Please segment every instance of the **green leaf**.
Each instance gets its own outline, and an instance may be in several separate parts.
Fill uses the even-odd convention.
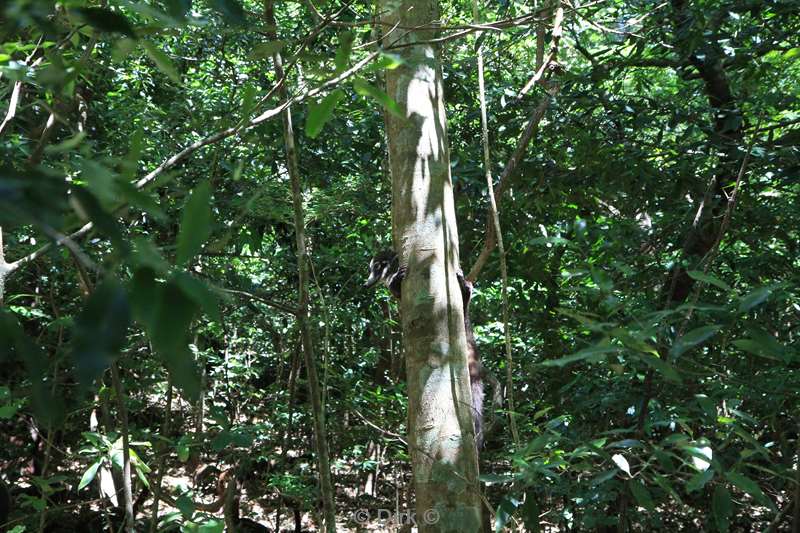
[[[189,520],[193,516],[195,509],[194,503],[186,494],[182,494],[176,501],[176,506],[181,513],[185,519]]]
[[[723,328],[717,325],[712,325],[710,326],[704,326],[691,330],[675,341],[675,342],[669,354],[673,357],[678,357],[690,349],[702,343],[714,335]]]
[[[120,13],[97,7],[87,7],[85,8],[74,8],[72,11],[76,13],[91,26],[100,32],[115,33],[119,33],[135,39],[135,33],[130,23],[126,17]]]
[[[223,533],[225,526],[225,522],[219,519],[212,518],[199,525],[196,533]]]
[[[652,477],[656,484],[666,492],[677,502],[682,506],[685,504],[672,486],[667,477],[656,474]]]
[[[405,60],[398,54],[382,52],[380,57],[368,66],[365,70],[369,72],[387,70],[393,70],[405,63]]]
[[[188,295],[195,303],[199,305],[208,316],[210,318],[219,324],[223,322],[219,307],[218,297],[206,283],[184,272],[180,272],[175,274],[173,278],[180,286],[186,295]]]
[[[156,309],[152,316],[148,330],[155,350],[172,376],[174,383],[179,387],[191,398],[196,398],[199,393],[200,385],[199,375],[194,357],[188,346],[189,329],[198,307],[196,303],[185,292],[176,280],[171,279],[158,290],[157,298],[154,304]]]
[[[592,278],[596,285],[604,292],[610,292],[613,288],[613,282],[607,273],[600,268],[593,267],[590,269]]]
[[[755,481],[735,471],[728,471],[725,475],[728,480],[735,486],[752,497],[761,504],[772,507],[772,503],[766,496]]]
[[[732,342],[733,345],[743,351],[761,357],[772,360],[781,360],[781,358],[770,350],[770,348],[752,339],[739,339]]]
[[[790,49],[783,53],[783,57],[787,59],[792,59],[798,57],[800,57],[800,47],[796,47],[791,49]]]
[[[673,365],[654,355],[642,354],[638,356],[641,361],[650,366],[660,373],[669,380],[681,384],[682,380],[676,369]]]
[[[339,36],[339,46],[337,49],[335,57],[335,73],[338,74],[344,71],[348,64],[352,50],[352,46],[354,39],[354,34],[349,31],[344,31]]]
[[[618,347],[606,345],[596,345],[591,347],[586,348],[575,353],[558,359],[545,361],[540,364],[543,366],[554,366],[561,367],[571,363],[587,359],[593,362],[603,359],[603,356],[610,353],[616,353],[620,351]]]
[[[762,287],[751,292],[740,300],[739,309],[740,312],[747,312],[764,302],[771,294],[772,289],[768,287]]]
[[[713,285],[726,291],[732,291],[731,287],[722,281],[715,277],[711,275],[705,273],[701,271],[688,271],[687,274],[692,278],[698,281]]]
[[[73,149],[80,145],[80,144],[86,136],[86,131],[81,131],[75,135],[55,145],[46,146],[45,151],[46,154],[53,154],[62,153]]]
[[[515,498],[508,496],[503,499],[498,506],[495,516],[494,530],[499,533],[505,529],[505,527],[509,522],[514,514],[516,509],[521,503]]]
[[[103,458],[98,458],[84,473],[82,476],[77,489],[79,491],[88,485],[95,477],[99,468],[102,464]]]
[[[113,46],[111,55],[113,61],[119,63],[125,60],[128,56],[135,48],[137,44],[136,40],[132,38],[123,38],[116,41]]]
[[[541,531],[540,516],[541,512],[538,502],[538,495],[535,490],[529,489],[526,494],[525,502],[521,506],[520,511],[526,531],[530,533],[538,533]]]
[[[153,43],[144,39],[142,43],[148,55],[160,71],[166,75],[169,79],[176,83],[181,83],[181,78],[177,70],[169,56]]]
[[[178,21],[184,21],[188,12],[191,10],[191,0],[166,0],[165,4],[167,9],[167,12],[170,16]]]
[[[189,459],[190,455],[190,443],[191,441],[189,436],[184,435],[180,439],[176,445],[176,453],[179,461],[185,462]]]
[[[81,217],[91,220],[97,230],[109,238],[114,246],[122,255],[126,255],[129,251],[129,242],[123,237],[121,229],[115,218],[105,210],[95,195],[84,187],[77,186],[72,189],[70,199],[72,207],[76,210]]]
[[[391,113],[395,116],[402,119],[405,118],[400,106],[390,97],[385,92],[370,84],[362,79],[358,78],[353,81],[353,87],[358,94],[364,96],[368,96],[374,99],[383,106]]]
[[[176,261],[178,265],[185,264],[198,253],[211,234],[211,225],[212,221],[210,184],[207,180],[197,186],[191,194],[184,207],[181,219],[181,223],[177,241]]]
[[[686,487],[686,491],[689,493],[697,491],[703,488],[714,476],[714,470],[710,468],[709,469],[696,473],[687,483]]]
[[[634,479],[629,482],[629,486],[634,497],[637,503],[640,507],[644,507],[648,511],[652,513],[654,510],[654,504],[650,493],[646,486],[638,480]]]
[[[316,138],[332,115],[335,108],[345,97],[345,93],[341,90],[337,89],[329,94],[319,102],[310,102],[305,127],[305,133],[310,138]]]
[[[272,40],[255,45],[250,55],[254,59],[261,59],[270,58],[275,54],[281,51],[285,45],[285,41],[281,40]]]
[[[733,513],[733,507],[731,495],[727,488],[720,484],[715,487],[712,500],[712,511],[716,527],[720,533],[728,533],[730,525],[730,518]]]
[[[220,13],[225,21],[232,24],[239,24],[245,21],[245,12],[241,4],[235,0],[209,0],[209,4],[211,8]]]
[[[88,299],[84,308],[75,320],[72,345],[72,355],[76,363],[76,371],[81,382],[88,385],[106,370],[119,354],[125,343],[130,317],[130,310],[126,291],[114,278],[107,278],[102,284],[98,285]]]

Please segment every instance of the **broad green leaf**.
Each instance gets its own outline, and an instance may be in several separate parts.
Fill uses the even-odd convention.
[[[285,45],[284,40],[273,40],[271,41],[263,42],[256,45],[250,55],[253,59],[261,59],[270,58],[275,54],[281,51]]]
[[[764,302],[771,294],[772,289],[768,287],[762,287],[751,292],[747,295],[740,299],[739,310],[741,312],[747,312]]]
[[[358,78],[353,81],[353,86],[355,90],[359,95],[368,96],[374,99],[386,108],[391,113],[395,116],[402,119],[405,118],[400,106],[390,97],[385,92],[363,80],[363,79]]]
[[[216,518],[211,518],[199,525],[197,529],[197,533],[223,533],[225,526],[224,521]]]
[[[773,353],[772,353],[770,349],[762,344],[752,339],[739,339],[732,342],[733,345],[741,350],[754,355],[772,360],[780,360],[780,357]]]
[[[730,518],[733,513],[733,505],[730,493],[726,487],[719,483],[715,488],[712,500],[712,511],[716,527],[720,533],[728,533],[730,525]]]
[[[85,131],[81,131],[75,135],[55,145],[46,146],[45,151],[46,154],[53,154],[62,153],[73,149],[80,145],[80,144],[87,135]]]
[[[742,474],[734,471],[728,471],[725,475],[728,480],[735,486],[752,497],[760,503],[771,507],[771,501],[766,496],[756,482]]]
[[[400,55],[396,54],[383,52],[378,59],[377,59],[364,70],[369,71],[393,70],[405,63],[405,61]]]
[[[92,482],[96,475],[99,468],[103,462],[103,458],[98,458],[83,474],[79,483],[77,490],[80,491],[90,483]]]
[[[200,384],[199,375],[194,357],[188,346],[189,328],[197,310],[198,306],[185,292],[177,281],[173,279],[168,281],[159,291],[155,303],[156,309],[151,320],[151,325],[148,329],[155,350],[172,376],[174,383],[179,387],[191,398],[196,398],[199,392]]]
[[[119,63],[125,60],[136,47],[137,41],[132,38],[123,38],[116,41],[113,46],[111,55],[113,62]]]
[[[183,209],[179,234],[177,240],[176,264],[181,265],[186,263],[198,253],[211,234],[212,215],[211,208],[211,193],[209,181],[203,181],[193,190]]]
[[[681,383],[682,379],[674,366],[657,356],[648,354],[642,354],[637,357],[645,363],[660,373],[669,380],[674,382]]]
[[[708,470],[713,459],[713,451],[711,447],[706,445],[697,445],[695,446],[683,446],[681,447],[685,452],[691,456],[692,465],[699,471],[704,471]]]
[[[305,127],[305,133],[310,138],[316,138],[332,115],[334,110],[341,100],[345,99],[345,93],[341,90],[337,89],[329,94],[319,102],[310,102]]]
[[[702,343],[714,335],[723,328],[717,325],[710,325],[697,328],[688,332],[676,340],[670,352],[670,354],[673,358],[678,357],[690,349]]]
[[[183,494],[177,498],[176,502],[176,506],[181,513],[185,519],[189,520],[193,516],[195,509],[195,503],[185,494]]]
[[[182,21],[186,18],[186,14],[191,10],[191,0],[166,0],[165,3],[167,10],[167,12],[170,16],[178,21]]]
[[[176,445],[176,453],[179,461],[185,462],[189,459],[190,455],[190,444],[191,440],[188,436],[181,437]]]
[[[695,492],[703,488],[714,476],[714,469],[708,469],[697,473],[687,482],[686,489],[687,493]]]
[[[231,24],[239,24],[245,21],[245,12],[241,4],[236,0],[209,0],[209,5],[216,11],[220,13],[225,21]]]
[[[143,40],[142,43],[148,55],[160,71],[166,75],[169,79],[176,83],[181,83],[181,77],[169,56],[151,41]]]
[[[722,281],[715,277],[709,274],[705,273],[701,271],[688,271],[687,274],[692,278],[698,281],[713,285],[726,291],[732,291],[731,287]]]
[[[339,34],[339,46],[337,49],[335,57],[335,72],[338,74],[342,72],[347,68],[352,50],[352,47],[354,39],[354,34],[349,31],[345,31]]]
[[[494,530],[498,533],[504,531],[506,526],[511,519],[521,502],[514,498],[507,495],[498,506],[495,516]]]
[[[795,58],[800,57],[800,47],[796,47],[790,49],[783,53],[783,57],[787,59],[791,59]]]
[[[541,531],[540,518],[540,508],[538,502],[538,493],[534,490],[528,490],[526,494],[525,500],[520,509],[520,513],[522,517],[526,532],[533,533],[538,533]]]
[[[652,477],[656,484],[660,487],[666,492],[677,502],[683,507],[684,503],[677,492],[669,481],[667,477],[656,474]]]
[[[76,363],[78,377],[82,383],[88,384],[104,372],[117,357],[124,346],[130,319],[130,310],[126,291],[117,281],[110,277],[95,288],[75,322],[72,345],[72,356]]]
[[[617,353],[620,351],[619,347],[604,345],[598,345],[586,348],[575,353],[558,359],[545,361],[540,364],[543,366],[556,366],[560,367],[572,363],[583,360],[589,360],[595,362],[601,360],[604,355],[611,353]]]
[[[135,38],[135,33],[130,23],[126,17],[120,13],[103,8],[93,7],[73,8],[71,11],[77,14],[91,26],[100,32],[115,33],[120,33],[128,37]]]
[[[618,472],[618,468],[614,468],[597,475],[590,482],[590,486],[594,487],[602,484],[612,479],[616,476]]]
[[[129,243],[123,236],[122,231],[115,217],[110,214],[101,204],[96,195],[91,192],[85,187],[73,187],[70,201],[72,208],[84,219],[90,219],[96,229],[110,239],[115,248],[124,256],[129,252]]]
[[[613,282],[610,277],[605,271],[600,268],[592,267],[590,270],[594,283],[599,287],[601,291],[608,292],[613,289]]]
[[[629,482],[629,486],[634,497],[637,503],[640,507],[643,507],[650,512],[654,512],[654,504],[650,493],[646,486],[638,480],[634,479]]]
[[[174,275],[173,279],[178,283],[186,295],[190,297],[195,303],[201,307],[207,316],[219,324],[223,322],[220,312],[217,294],[204,282],[186,273],[179,272]]]

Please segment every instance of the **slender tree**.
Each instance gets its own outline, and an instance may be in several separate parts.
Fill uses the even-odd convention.
[[[298,299],[297,318],[301,336],[314,424],[314,433],[325,524],[325,531],[336,532],[334,493],[331,477],[329,453],[325,423],[325,414],[322,400],[323,394],[319,381],[309,319],[309,269],[304,227],[305,219],[302,199],[301,182],[294,131],[291,114],[291,107],[287,106],[283,114],[283,135],[285,147],[287,169],[291,183],[294,225],[297,251],[298,275]],[[275,69],[276,80],[283,80],[279,93],[284,102],[289,100],[281,54],[277,51],[272,57]],[[266,0],[264,4],[264,13],[266,22],[272,29],[276,27],[272,1]],[[276,38],[274,29],[271,37]]]
[[[481,528],[477,460],[471,412],[471,395],[467,363],[467,350],[461,294],[457,277],[459,262],[458,234],[454,209],[439,51],[430,41],[437,35],[438,5],[434,0],[414,0],[401,3],[384,2],[382,6],[386,27],[417,28],[400,32],[386,31],[383,46],[402,45],[399,49],[404,64],[386,73],[387,94],[399,105],[400,112],[385,115],[393,195],[392,208],[393,238],[403,266],[407,269],[402,287],[401,310],[409,393],[409,441],[412,456],[418,526],[421,531],[477,531]]]

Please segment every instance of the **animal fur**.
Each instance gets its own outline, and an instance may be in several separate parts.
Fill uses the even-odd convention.
[[[483,381],[484,373],[474,336],[473,330],[469,316],[469,304],[471,299],[473,286],[464,276],[460,268],[457,275],[462,296],[464,322],[467,344],[467,356],[473,406],[473,417],[476,445],[479,450],[482,448],[484,439],[483,414],[484,388]],[[395,298],[399,300],[401,295],[401,286],[405,273],[405,268],[400,265],[398,255],[393,251],[387,250],[379,253],[370,261],[368,278],[364,285],[365,289],[373,286],[382,281]]]

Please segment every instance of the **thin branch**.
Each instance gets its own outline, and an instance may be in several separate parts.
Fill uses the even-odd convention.
[[[534,75],[517,95],[518,100],[525,96],[536,83],[541,79],[545,72],[552,64],[557,54],[559,42],[562,35],[562,25],[564,17],[564,11],[558,2],[555,14],[551,45],[547,58],[541,65],[538,70]]]
[[[550,96],[544,98],[530,116],[525,129],[518,142],[514,152],[508,161],[499,179],[498,186],[495,193],[497,199],[501,199],[503,194],[509,187],[510,178],[524,154],[533,137],[538,130],[538,126],[550,104]],[[466,278],[474,283],[497,243],[492,222],[488,220],[484,246],[478,258]],[[558,89],[551,89],[551,96]]]
[[[520,450],[520,439],[515,416],[513,388],[513,360],[509,322],[508,287],[508,275],[501,229],[494,189],[491,167],[491,158],[489,142],[487,107],[485,95],[485,88],[483,50],[479,33],[477,51],[478,87],[481,121],[481,138],[483,149],[485,175],[489,199],[491,216],[499,250],[502,287],[503,325],[506,353],[506,371],[509,405],[509,422],[515,449]],[[473,0],[473,16],[477,25],[479,19],[478,0]]]
[[[242,290],[228,289],[222,288],[221,290],[226,293],[236,295],[243,296],[255,300],[275,309],[282,311],[289,314],[296,315],[298,310],[290,306],[258,295],[247,291]]]

